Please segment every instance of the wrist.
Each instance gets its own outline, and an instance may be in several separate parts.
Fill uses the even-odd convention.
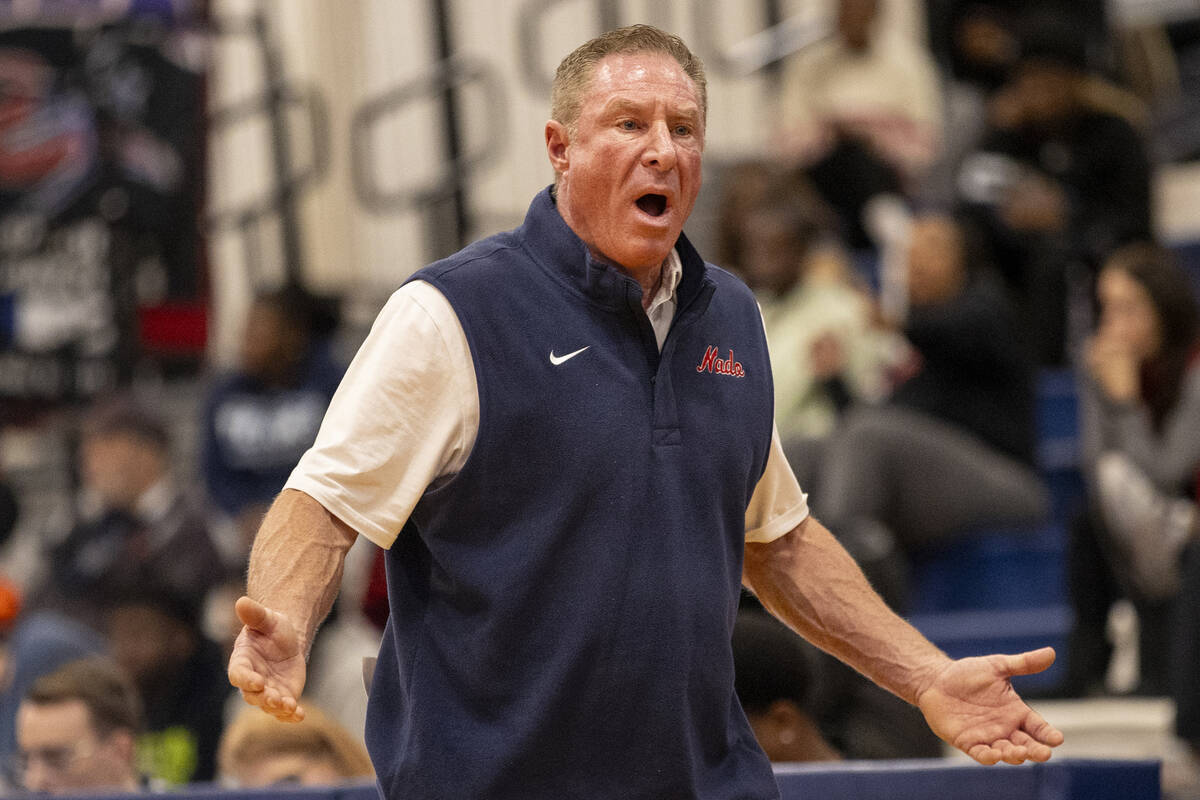
[[[935,656],[930,657],[928,661],[912,671],[913,679],[913,693],[907,700],[913,705],[920,708],[927,693],[938,681],[939,677],[955,662],[950,657],[938,650]]]

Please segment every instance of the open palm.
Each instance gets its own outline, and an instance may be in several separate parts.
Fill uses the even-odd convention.
[[[1052,648],[1043,649],[1015,655],[994,655],[952,661],[919,697],[918,704],[932,730],[941,738],[981,763],[990,765],[1002,760],[1013,765],[1028,760],[1043,762],[1051,757],[1051,748],[1062,743],[1064,736],[1021,700],[1011,684],[1011,677],[1039,672],[1049,667],[1056,657]]]
[[[286,617],[247,597],[237,600],[236,611],[244,626],[235,642],[228,667],[228,676],[231,684],[240,689],[245,700],[284,721],[301,721],[305,714],[298,702],[306,680],[306,665],[299,637],[294,627]]]

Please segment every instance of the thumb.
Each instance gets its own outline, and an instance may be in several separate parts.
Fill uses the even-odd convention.
[[[236,600],[235,611],[240,621],[248,628],[269,635],[275,626],[274,613],[264,605],[245,595]]]
[[[1052,647],[1045,647],[1034,651],[1029,651],[1019,654],[1002,656],[1003,662],[1000,671],[1006,676],[1030,675],[1041,672],[1050,667],[1056,659],[1056,653]]]

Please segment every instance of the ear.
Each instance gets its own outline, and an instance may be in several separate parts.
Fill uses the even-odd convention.
[[[556,174],[560,174],[566,171],[569,165],[569,155],[570,137],[565,125],[555,120],[551,120],[546,123],[545,133],[547,152],[550,163]]]

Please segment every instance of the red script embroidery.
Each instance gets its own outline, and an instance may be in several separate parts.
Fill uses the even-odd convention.
[[[709,346],[701,362],[696,368],[697,372],[707,372],[741,378],[745,376],[745,371],[739,362],[734,361],[733,353],[730,349],[728,359],[719,358],[717,346]]]

